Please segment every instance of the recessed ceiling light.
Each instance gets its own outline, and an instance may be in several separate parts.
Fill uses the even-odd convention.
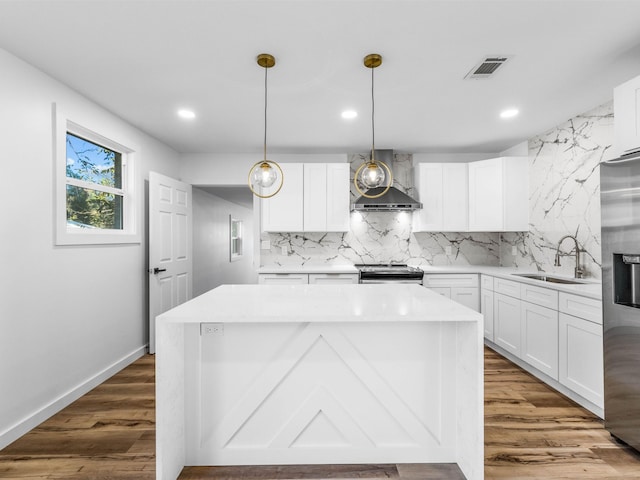
[[[347,119],[351,119],[356,118],[358,114],[356,111],[352,110],[346,110],[341,113],[342,118]]]
[[[179,109],[177,113],[179,117],[183,118],[184,119],[194,119],[196,115],[195,114],[192,110],[184,109]]]
[[[512,118],[518,115],[519,111],[516,109],[506,109],[500,113],[500,117],[503,118]]]

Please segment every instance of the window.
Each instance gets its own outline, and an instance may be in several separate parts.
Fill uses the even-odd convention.
[[[230,215],[230,261],[232,262],[241,258],[243,254],[242,235],[243,235],[242,226],[242,221],[233,219]]]
[[[56,243],[61,245],[80,244],[137,243],[140,241],[138,224],[139,220],[135,206],[133,164],[135,150],[70,120],[58,112],[55,117],[56,171],[57,180],[56,197]]]

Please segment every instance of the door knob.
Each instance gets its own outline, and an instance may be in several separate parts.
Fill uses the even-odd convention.
[[[156,274],[160,273],[161,272],[165,272],[166,270],[166,268],[161,269],[161,268],[156,267],[153,269],[153,273]]]

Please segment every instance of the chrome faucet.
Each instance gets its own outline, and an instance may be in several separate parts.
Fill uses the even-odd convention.
[[[566,235],[561,238],[558,244],[556,253],[555,257],[554,266],[561,266],[560,259],[561,255],[571,255],[569,254],[560,254],[560,247],[562,243],[565,239],[569,238],[573,240],[575,244],[575,254],[576,264],[574,272],[575,272],[575,278],[583,278],[585,272],[580,265],[580,255],[581,251],[577,240],[574,236],[570,235]]]

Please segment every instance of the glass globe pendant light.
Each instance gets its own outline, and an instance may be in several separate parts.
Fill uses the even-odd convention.
[[[267,70],[275,65],[275,59],[272,55],[263,53],[257,56],[257,62],[259,66],[263,67],[265,72],[264,101],[264,131],[263,154],[263,159],[252,166],[249,173],[248,184],[253,194],[261,198],[270,198],[277,194],[281,189],[283,185],[283,173],[281,167],[275,162],[267,159],[267,148],[266,144],[267,134]]]
[[[371,156],[369,161],[363,163],[356,171],[354,178],[354,184],[357,191],[363,196],[367,198],[378,198],[385,194],[390,188],[393,182],[393,177],[390,168],[383,162],[375,160],[375,125],[374,121],[375,115],[374,84],[374,69],[382,64],[382,57],[378,54],[369,54],[364,59],[364,66],[371,69],[371,88],[372,110],[372,141]],[[376,192],[365,192],[361,189],[361,185],[367,189],[376,189]],[[380,188],[386,182],[386,187]]]

